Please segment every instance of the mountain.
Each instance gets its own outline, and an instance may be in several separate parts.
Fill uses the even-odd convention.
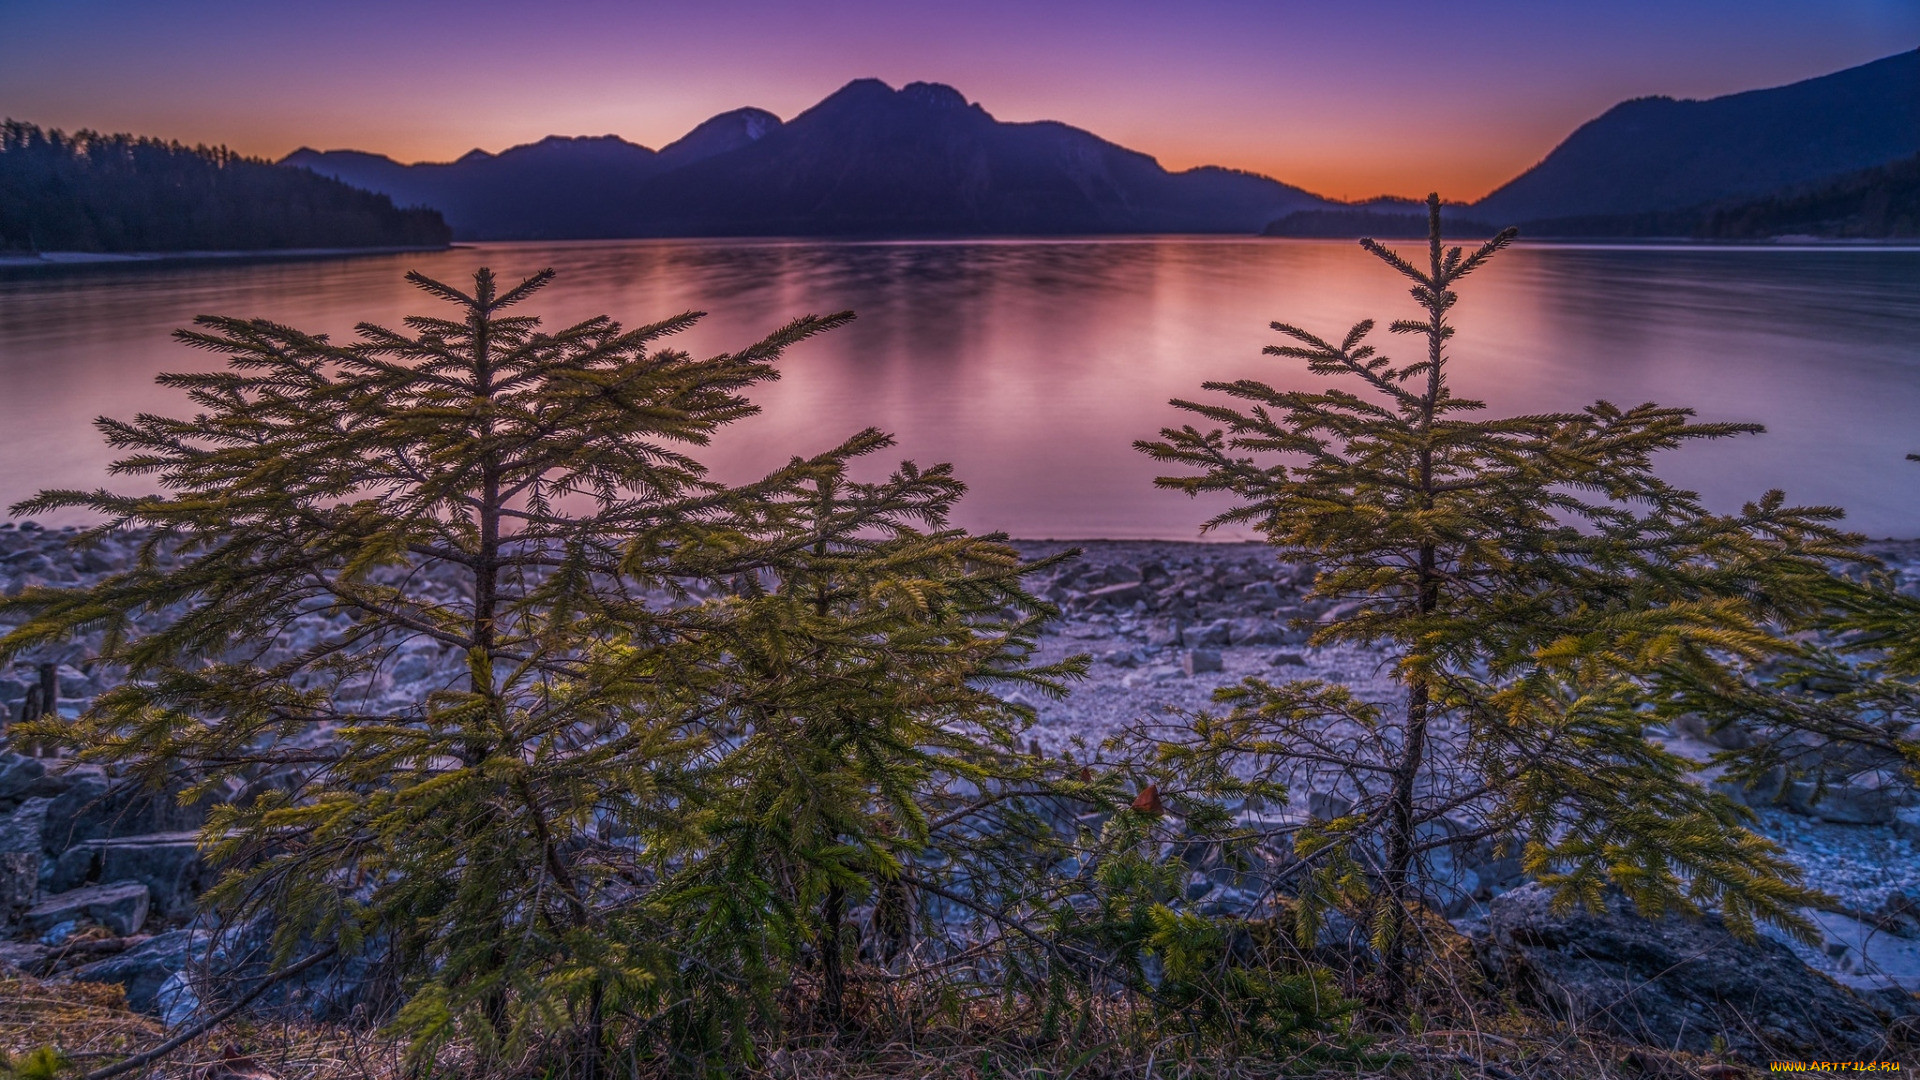
[[[0,250],[112,252],[154,252],[446,246],[451,236],[445,221],[434,210],[397,208],[387,196],[356,189],[340,181],[234,154],[223,147],[188,146],[156,139],[82,131],[72,135],[10,120],[0,125]]]
[[[1755,239],[1788,236],[1813,236],[1839,239],[1920,238],[1920,155],[1904,160],[1734,205],[1717,207],[1704,215],[1694,235],[1715,239]]]
[[[1650,97],[1623,102],[1578,129],[1539,163],[1472,206],[1474,217],[1498,224],[1682,210],[1745,196],[1755,196],[1886,163],[1920,152],[1920,50],[1789,85],[1702,100]]]
[[[855,80],[787,123],[761,110],[745,109],[715,117],[658,152],[617,139],[550,139],[491,155],[476,151],[452,163],[409,165],[354,151],[298,151],[283,161],[443,212],[460,237],[482,239],[780,235],[878,236],[1191,232],[1252,232],[1288,212],[1332,205],[1304,191],[1255,174],[1210,167],[1169,173],[1152,158],[1063,123],[1002,123],[947,85],[915,82],[896,90],[877,79]]]
[[[663,171],[660,153],[610,135],[597,137],[551,137],[493,155],[477,149],[450,163],[403,165],[382,156],[353,151],[298,150],[280,162],[388,195],[401,205],[432,207],[442,213],[460,238],[521,238],[592,235],[604,208],[625,198],[637,185]]]

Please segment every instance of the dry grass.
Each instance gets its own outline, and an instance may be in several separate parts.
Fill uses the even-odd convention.
[[[1511,1010],[1446,1008],[1450,1026],[1419,1029],[1377,1014],[1362,1016],[1367,1052],[1363,1060],[1323,1065],[1251,1055],[1229,1060],[1212,1051],[1192,1054],[1181,1037],[1152,1029],[1150,1018],[1116,1000],[1093,1001],[1052,1041],[1038,1040],[1035,1010],[1027,1003],[983,996],[961,1003],[925,998],[906,988],[869,983],[848,1031],[837,1038],[797,1028],[786,1046],[739,1075],[757,1080],[1251,1080],[1677,1080],[1764,1075],[1762,1069],[1733,1070],[1697,1056],[1664,1053],[1588,1035],[1542,1017]],[[196,1041],[142,1075],[164,1080],[397,1080],[408,1075],[399,1043],[376,1035],[327,1025],[236,1024]],[[0,978],[0,1047],[13,1057],[50,1045],[71,1059],[73,1076],[159,1043],[165,1035],[156,1021],[130,1011],[116,986]],[[530,1080],[559,1075],[551,1057],[534,1056],[517,1068],[479,1070],[455,1048],[443,1055],[434,1075],[445,1080]],[[653,1080],[668,1075],[662,1065],[622,1062],[614,1076]]]

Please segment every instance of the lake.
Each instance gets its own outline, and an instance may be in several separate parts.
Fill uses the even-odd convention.
[[[712,314],[680,343],[699,354],[741,347],[798,314],[854,309],[856,322],[790,352],[783,379],[757,395],[765,413],[724,432],[704,456],[724,478],[742,479],[872,424],[898,434],[897,458],[952,462],[970,488],[957,522],[1033,538],[1191,538],[1214,504],[1151,488],[1156,467],[1129,444],[1183,418],[1166,399],[1200,394],[1201,381],[1252,377],[1290,388],[1322,385],[1296,362],[1260,355],[1278,319],[1335,337],[1356,320],[1417,314],[1398,277],[1348,242],[1183,237],[887,243],[672,241],[481,244],[433,253],[237,265],[181,264],[0,277],[0,501],[9,504],[42,487],[97,487],[112,456],[89,423],[96,416],[191,412],[183,397],[152,384],[158,371],[205,369],[217,361],[172,342],[167,334],[200,313],[257,316],[346,337],[360,320],[388,324],[442,307],[401,280],[410,268],[457,284],[483,264],[509,280],[551,265],[559,278],[527,308],[555,325],[603,313],[633,324],[696,308]],[[1693,406],[1704,419],[1762,421],[1767,434],[1687,449],[1661,471],[1726,510],[1777,486],[1798,503],[1844,506],[1851,526],[1874,536],[1920,536],[1920,464],[1902,460],[1920,441],[1920,249],[1575,247],[1539,245],[1514,248],[1463,284],[1452,370],[1456,394],[1483,399],[1497,412],[1576,409],[1596,399]],[[1388,355],[1408,356],[1417,344],[1379,334]]]

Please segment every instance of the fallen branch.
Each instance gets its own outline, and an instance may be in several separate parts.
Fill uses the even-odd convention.
[[[225,1008],[176,1036],[151,1049],[84,1075],[80,1080],[104,1080],[145,1066],[166,1056],[176,1049],[219,1025],[240,1011],[274,985],[301,973],[333,955],[337,951],[335,946],[330,946],[278,972],[263,978],[261,982],[246,994]]]

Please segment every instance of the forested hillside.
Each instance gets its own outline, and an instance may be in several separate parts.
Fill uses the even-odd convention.
[[[1712,211],[1699,228],[1699,235],[1717,239],[1741,239],[1793,235],[1807,235],[1834,238],[1907,238],[1920,236],[1920,155],[1899,162],[1850,174],[1819,185],[1812,185]]]
[[[1541,162],[1474,205],[1475,216],[1489,222],[1527,224],[1549,220],[1678,211],[1735,199],[1757,198],[1793,185],[1814,183],[1920,153],[1920,53],[1911,50],[1836,73],[1783,86],[1700,100],[1647,97],[1623,102],[1576,130]]]
[[[435,209],[398,209],[389,197],[357,189],[338,181],[214,148],[120,134],[66,133],[8,119],[0,129],[0,250],[106,252],[440,246],[450,242],[450,231]]]

